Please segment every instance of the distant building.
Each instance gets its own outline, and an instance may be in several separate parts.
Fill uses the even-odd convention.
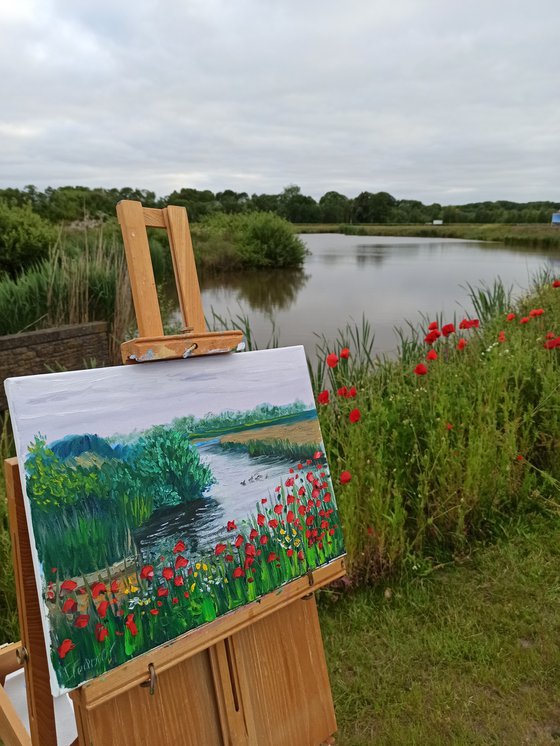
[[[557,212],[552,214],[551,224],[560,227],[560,212]]]
[[[443,220],[441,219],[433,219],[432,224],[435,225],[443,225]]]

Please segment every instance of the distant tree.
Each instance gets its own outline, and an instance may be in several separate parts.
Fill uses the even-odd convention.
[[[186,208],[191,221],[196,222],[204,217],[220,211],[220,206],[214,194],[209,190],[199,190],[192,188],[184,188],[180,190],[172,192],[166,199],[166,204],[182,206]]]
[[[260,194],[262,195],[253,194],[251,197],[249,207],[253,210],[263,212],[268,212],[279,213],[280,195],[276,195]]]
[[[320,209],[315,200],[311,197],[302,194],[299,186],[291,185],[284,189],[279,199],[279,207],[278,212],[281,216],[294,223],[310,223],[319,222],[320,218]]]
[[[22,207],[11,207],[0,201],[0,269],[14,276],[33,263],[37,263],[48,255],[49,247],[55,242],[57,233],[55,228],[32,211],[32,207],[28,204]]]
[[[249,202],[249,198],[246,192],[239,193],[229,189],[222,192],[216,193],[216,200],[221,210],[226,213],[231,214],[238,214],[247,210]]]
[[[352,216],[351,209],[352,211],[351,201],[345,196],[335,191],[329,191],[322,196],[319,200],[320,214],[321,221],[327,223],[345,223],[350,222]]]

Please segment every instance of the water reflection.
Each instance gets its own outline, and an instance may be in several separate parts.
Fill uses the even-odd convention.
[[[287,311],[296,302],[298,295],[304,288],[310,277],[302,269],[296,270],[256,270],[203,278],[201,283],[203,304],[208,311],[214,297],[226,295],[236,303],[241,304],[247,304],[251,310],[255,310],[268,314],[274,311]],[[210,301],[209,305],[206,300]]]

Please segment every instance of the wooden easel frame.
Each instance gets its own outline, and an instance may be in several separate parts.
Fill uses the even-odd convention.
[[[134,659],[71,692],[79,735],[78,744],[185,744],[189,746],[315,746],[332,741],[336,723],[313,591],[345,575],[345,558],[340,558],[288,584],[277,591]],[[127,364],[231,351],[242,339],[241,332],[206,332],[187,217],[185,208],[144,209],[139,202],[123,201],[116,208],[121,223],[140,338],[121,344],[122,360]],[[5,460],[10,525],[22,641],[0,654],[0,684],[3,673],[23,665],[25,669],[31,739],[19,721],[0,686],[0,734],[9,746],[53,746],[57,743],[47,659],[18,466],[16,458]],[[146,227],[164,227],[168,233],[185,333],[164,337],[147,237]],[[190,722],[188,733],[176,721],[181,707]],[[176,713],[171,720],[165,709],[170,707]]]

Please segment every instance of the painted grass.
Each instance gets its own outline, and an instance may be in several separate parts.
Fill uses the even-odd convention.
[[[468,746],[495,744],[546,746],[557,743],[560,733],[560,613],[560,519],[555,518],[509,528],[507,539],[464,558],[458,566],[448,567],[425,577],[407,578],[398,584],[359,591],[340,598],[332,593],[323,594],[319,610],[339,729],[336,746],[446,746],[453,744]]]
[[[293,461],[309,459],[313,457],[314,453],[321,449],[321,444],[295,443],[286,439],[276,439],[266,440],[251,439],[244,441],[237,441],[229,440],[220,442],[220,446],[225,450],[237,452],[245,452],[252,456],[273,456]]]

